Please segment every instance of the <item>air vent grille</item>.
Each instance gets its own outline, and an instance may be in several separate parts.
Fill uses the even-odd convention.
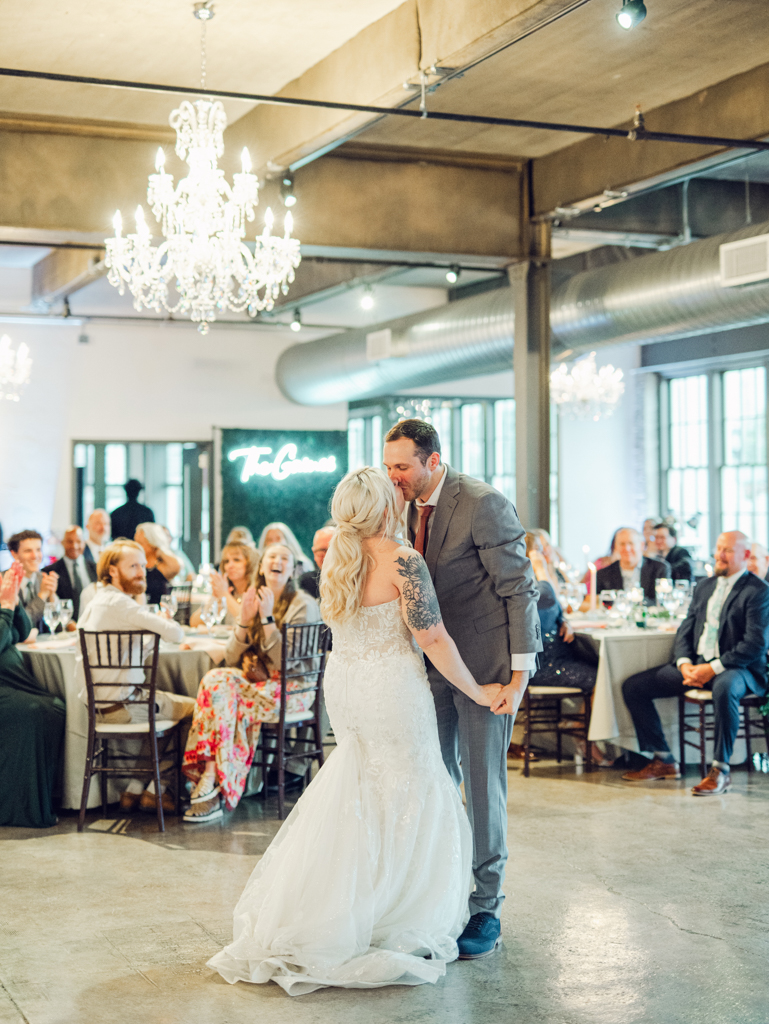
[[[722,286],[730,287],[769,279],[769,235],[762,235],[720,245],[720,273]]]

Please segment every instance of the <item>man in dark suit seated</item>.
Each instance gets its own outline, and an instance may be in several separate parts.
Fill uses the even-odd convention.
[[[647,602],[656,603],[655,583],[658,578],[670,578],[670,571],[667,561],[643,557],[643,539],[639,531],[631,528],[621,528],[615,535],[614,551],[619,555],[618,560],[598,570],[596,581],[597,595],[603,590],[629,590],[634,587],[642,587]]]
[[[307,593],[317,601],[320,596],[319,591],[320,575],[323,562],[331,540],[334,534],[334,527],[326,526],[317,531],[314,536],[312,547],[312,553],[318,570],[304,573],[299,580],[299,587]]]
[[[654,526],[654,540],[658,553],[658,557],[669,562],[672,580],[686,580],[693,582],[695,577],[694,566],[690,553],[687,549],[677,544],[677,531],[674,527],[662,522]]]
[[[740,720],[739,700],[749,693],[763,695],[767,688],[766,658],[769,639],[769,585],[747,570],[749,543],[747,537],[738,530],[719,535],[715,556],[715,576],[701,581],[696,587],[688,614],[677,633],[672,663],[631,676],[623,685],[623,695],[634,722],[640,751],[653,754],[653,759],[642,770],[625,773],[623,780],[638,781],[680,777],[679,768],[669,750],[654,703],[655,698],[677,696],[692,688],[712,690],[715,718],[714,759],[710,772],[691,792],[698,796],[724,793],[730,785],[730,759]]]
[[[75,629],[80,607],[80,595],[85,588],[97,580],[96,564],[84,558],[85,542],[83,531],[79,526],[73,525],[68,528],[63,537],[64,556],[42,571],[45,573],[53,571],[58,575],[56,594],[61,599],[69,599],[73,601],[73,618],[68,628]]]
[[[113,539],[124,538],[133,540],[137,527],[142,523],[155,521],[154,512],[150,508],[139,503],[137,499],[139,494],[144,488],[138,480],[129,479],[124,486],[128,500],[112,512],[111,517],[112,535]]]

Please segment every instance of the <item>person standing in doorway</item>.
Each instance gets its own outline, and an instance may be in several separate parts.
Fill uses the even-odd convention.
[[[138,496],[143,489],[143,485],[137,480],[129,479],[124,486],[127,498],[126,503],[115,509],[112,513],[112,535],[115,540],[120,538],[133,539],[137,528],[142,523],[155,521],[154,512],[148,507],[138,502]]]
[[[469,903],[471,917],[458,942],[460,959],[475,959],[492,953],[499,943],[504,871],[507,858],[507,754],[515,715],[542,646],[537,605],[538,593],[525,547],[525,534],[513,505],[497,490],[442,463],[440,440],[433,426],[419,419],[407,419],[395,425],[386,435],[383,460],[389,476],[408,503],[408,533],[417,552],[424,555],[446,628],[473,677],[482,685],[500,683],[503,687],[492,704],[493,716],[477,705],[430,664],[427,671],[436,708],[442,757],[457,787],[463,782],[474,839],[474,887]]]

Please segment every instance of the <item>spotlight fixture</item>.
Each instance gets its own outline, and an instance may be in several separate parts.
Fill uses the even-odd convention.
[[[372,289],[370,285],[366,285],[360,303],[361,308],[368,311],[374,308],[375,301]]]
[[[457,265],[452,265],[446,272],[445,276],[447,281],[451,284],[455,284],[458,280],[461,272],[461,268]]]
[[[643,0],[623,0],[622,10],[616,14],[616,19],[621,28],[628,31],[632,29],[646,18],[647,11]]]
[[[293,175],[290,169],[286,169],[283,173],[281,183],[281,187],[280,192],[282,201],[286,207],[291,207],[296,204],[297,200],[294,191],[294,184]]]
[[[294,332],[298,332],[302,329],[301,315],[300,311],[297,307],[294,312],[293,318],[290,324],[290,329]]]

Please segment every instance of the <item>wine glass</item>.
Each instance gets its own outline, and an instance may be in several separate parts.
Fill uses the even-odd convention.
[[[224,623],[228,610],[226,597],[221,597],[217,603],[218,605],[216,615],[216,624],[220,625]]]
[[[627,619],[632,607],[630,596],[625,590],[616,591],[616,597],[614,602],[613,609],[618,619]]]
[[[153,614],[159,614],[160,610],[160,604],[148,604],[146,607],[149,612]]]
[[[176,613],[178,606],[176,595],[172,593],[161,596],[160,602],[160,609],[165,611],[169,619],[173,619]]]
[[[73,618],[74,610],[73,599],[61,599],[60,601],[59,620],[61,623],[63,631],[66,631],[68,625]]]
[[[681,603],[678,592],[673,591],[663,593],[662,598],[662,605],[668,612],[672,619],[675,615]]]
[[[656,602],[659,604],[663,604],[665,595],[673,592],[673,581],[666,578],[658,578],[655,582],[655,592]]]
[[[617,593],[615,590],[602,590],[600,593],[600,601],[607,613],[613,606],[616,599]]]
[[[200,619],[210,632],[217,620],[218,608],[218,599],[214,598],[210,598],[201,609],[200,614]]]
[[[682,598],[690,593],[691,589],[691,582],[688,580],[683,579],[674,581],[674,590],[681,595]]]
[[[54,634],[60,622],[60,604],[58,598],[54,597],[52,600],[45,602],[43,610],[43,619],[50,630],[51,634]]]

